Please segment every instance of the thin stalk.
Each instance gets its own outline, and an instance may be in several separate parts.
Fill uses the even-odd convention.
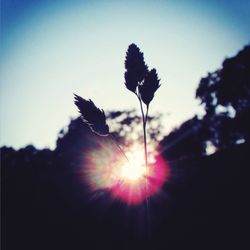
[[[144,147],[145,161],[145,165],[147,169],[148,164],[147,149],[147,143],[146,128],[146,123],[144,120],[143,128],[144,142]]]
[[[146,169],[148,165],[147,152],[147,145],[146,130],[146,116],[145,118],[142,104],[142,101],[139,95],[137,94],[138,99],[140,104],[141,111],[143,120],[143,130],[144,146],[144,151],[145,159],[145,163]]]
[[[148,104],[146,110],[146,115],[144,119],[143,129],[144,137],[144,146],[145,160],[146,172],[148,169],[148,165],[147,148],[147,142],[146,127],[148,115],[148,111],[149,107]],[[150,238],[151,233],[150,232],[150,224],[149,207],[149,199],[147,196],[146,201],[147,215],[148,231],[148,235]],[[148,184],[146,179],[146,189],[148,189]]]
[[[143,108],[142,103],[142,101],[139,95],[140,94],[136,94],[138,98],[140,105],[140,107],[142,115],[143,123],[143,128],[144,126],[145,120]]]
[[[140,105],[141,113],[142,113],[143,127],[143,131],[144,145],[145,163],[146,171],[148,167],[147,147],[147,141],[146,130],[146,126],[148,115],[149,105],[147,105],[146,112],[146,116],[144,116],[143,106],[142,105],[142,101],[139,93],[137,91],[136,95],[139,101]],[[150,198],[146,197],[146,214],[147,228],[147,232],[148,236],[149,244],[151,243],[151,239],[150,220],[150,213],[149,208],[150,210],[149,203],[149,199]],[[147,179],[146,180],[146,188],[148,191],[148,186]]]
[[[144,145],[145,159],[145,163],[147,169],[148,163],[148,159],[147,154],[148,156],[147,151],[147,139],[146,128],[148,115],[149,105],[147,105],[145,118],[144,119],[143,132],[144,130]]]
[[[148,103],[146,110],[145,123],[146,124],[147,123],[148,115],[149,108],[149,104]],[[146,125],[145,126],[146,128]]]
[[[120,146],[116,138],[113,134],[110,133],[109,135],[114,143],[118,148],[120,151],[124,156],[130,165],[130,162],[128,158],[123,150]]]
[[[144,136],[144,146],[145,158],[145,162],[146,170],[148,170],[148,161],[147,144],[147,139],[146,128],[148,116],[149,106],[148,104],[146,107],[146,114],[144,118],[143,130]],[[151,244],[151,232],[150,228],[151,223],[150,216],[150,206],[149,197],[146,197],[146,207],[147,225],[147,231],[149,244]],[[146,178],[146,188],[148,191],[148,183]]]

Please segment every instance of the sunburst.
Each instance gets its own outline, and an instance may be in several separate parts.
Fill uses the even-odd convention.
[[[83,166],[84,180],[91,186],[92,190],[107,190],[113,198],[121,200],[130,205],[135,205],[140,203],[148,197],[158,192],[169,176],[169,167],[165,160],[159,157],[151,157],[148,165],[146,168],[143,152],[143,145],[136,143],[126,149],[127,160],[120,152],[114,150],[114,149],[110,144],[100,145],[100,148],[89,152],[87,162],[85,166]]]

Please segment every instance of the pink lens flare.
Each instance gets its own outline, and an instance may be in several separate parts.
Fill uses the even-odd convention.
[[[108,143],[102,144],[98,149],[88,152],[87,156],[87,160],[82,169],[83,177],[84,181],[88,183],[92,190],[107,190],[114,199],[118,199],[130,205],[135,205],[139,204],[149,197],[159,192],[162,186],[167,180],[170,174],[170,169],[168,164],[161,156],[153,157],[154,156],[149,157],[149,164],[146,168],[145,163],[142,145],[136,143],[127,148],[125,152],[128,160],[123,154]]]

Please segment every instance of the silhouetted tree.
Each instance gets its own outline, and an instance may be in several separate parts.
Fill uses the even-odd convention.
[[[204,117],[204,125],[210,130],[210,136],[205,139],[211,140],[214,145],[219,148],[224,148],[239,142],[244,141],[249,142],[250,137],[250,58],[250,46],[248,45],[234,57],[226,59],[223,63],[221,68],[213,73],[209,73],[206,77],[201,79],[200,83],[196,91],[196,97],[200,100],[202,105],[204,105],[206,113]]]
[[[187,122],[182,123],[180,127],[175,129],[168,135],[164,137],[160,144],[160,150],[168,160],[176,160],[193,157],[198,157],[206,153],[206,143],[204,139],[206,131],[203,130],[202,121],[196,116],[191,119],[186,121]]]
[[[250,46],[247,46],[234,57],[226,59],[223,63],[222,68],[212,73],[208,73],[207,77],[201,79],[200,83],[196,91],[196,96],[201,102],[205,109],[205,115],[201,118],[195,117],[185,122],[165,137],[161,143],[161,149],[168,159],[174,160],[189,157],[196,157],[205,154],[207,150],[208,142],[210,142],[218,149],[228,147],[241,142],[249,142],[250,128]]]
[[[96,135],[91,132],[90,128],[86,124],[81,121],[83,120],[79,117],[71,120],[69,125],[65,128],[60,131],[56,144],[56,151],[58,155],[64,159],[67,159],[71,161],[77,161],[77,162],[81,160],[80,158],[76,159],[77,157],[81,157],[81,156],[80,152],[84,152],[84,151],[92,146],[94,142],[93,138],[97,137]]]

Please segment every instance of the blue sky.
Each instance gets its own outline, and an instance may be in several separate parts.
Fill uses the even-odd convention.
[[[250,42],[250,18],[248,14],[250,10],[250,1],[120,1],[102,1],[30,0],[1,0],[1,46],[0,69],[0,113],[1,117],[0,132],[0,144],[19,148],[31,143],[39,148],[48,147],[54,148],[57,135],[61,128],[69,123],[70,117],[77,117],[77,112],[74,106],[72,93],[76,93],[84,97],[93,99],[97,105],[107,110],[133,108],[138,106],[137,101],[131,93],[125,89],[123,76],[125,53],[130,43],[136,43],[144,53],[145,59],[150,68],[156,67],[160,77],[162,85],[156,94],[150,113],[159,112],[166,114],[164,121],[166,133],[186,119],[201,111],[194,97],[195,91],[201,77],[219,68],[226,57],[235,55],[243,46]]]

